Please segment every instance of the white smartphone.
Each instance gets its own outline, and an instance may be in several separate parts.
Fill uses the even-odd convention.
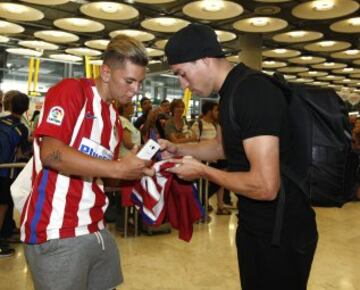
[[[146,143],[140,150],[137,154],[137,157],[144,160],[151,160],[156,153],[157,153],[160,148],[160,146],[158,143],[151,139],[149,139]]]

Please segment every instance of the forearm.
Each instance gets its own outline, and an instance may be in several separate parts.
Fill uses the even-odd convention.
[[[267,201],[275,199],[279,190],[279,186],[275,189],[267,183],[265,178],[259,174],[253,171],[243,172],[228,172],[221,170],[216,169],[208,166],[204,166],[204,173],[203,178],[207,179],[217,184],[243,196],[253,199]]]
[[[189,155],[195,157],[197,159],[205,161],[211,161],[225,158],[222,146],[216,139],[212,140],[202,141],[198,143],[194,143],[178,144],[177,146],[178,148],[177,155],[182,156],[184,156]]]
[[[102,159],[92,157],[80,152],[77,150],[64,144],[59,144],[59,141],[52,140],[47,142],[41,146],[40,156],[44,167],[50,168],[67,175],[107,177],[112,178],[120,178],[121,172],[124,165],[121,161],[104,160]]]

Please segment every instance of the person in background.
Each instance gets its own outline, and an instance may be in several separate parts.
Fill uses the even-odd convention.
[[[191,130],[195,133],[197,137],[199,142],[202,141],[216,139],[217,134],[218,122],[218,118],[219,112],[217,103],[211,101],[207,101],[203,103],[201,110],[202,114],[202,118],[200,119],[192,125]],[[213,183],[209,183],[209,199],[216,189],[217,202],[217,206],[216,215],[230,215],[231,211],[224,207],[224,187],[220,187]],[[215,168],[220,169],[226,169],[226,164],[225,160],[214,160],[209,165]]]
[[[35,110],[33,113],[32,118],[30,120],[31,132],[34,132],[38,124],[40,114],[40,110]]]
[[[197,137],[190,129],[183,116],[185,108],[185,103],[180,99],[175,99],[171,102],[170,107],[171,117],[167,122],[165,126],[165,133],[166,139],[174,143],[180,143],[195,142],[197,141]]]
[[[11,111],[9,115],[0,118],[0,137],[1,139],[0,152],[2,163],[12,163],[17,161],[21,157],[30,155],[32,147],[28,140],[28,130],[25,125],[21,123],[21,116],[29,109],[29,99],[27,95],[18,92],[17,94],[12,95],[9,106]],[[5,257],[13,255],[15,250],[9,247],[8,242],[15,242],[13,236],[17,234],[15,231],[17,230],[16,225],[13,219],[13,212],[14,204],[11,196],[10,187],[15,178],[13,169],[5,168],[0,170],[0,242],[0,257]],[[15,238],[18,242],[18,237]]]
[[[0,90],[0,115],[3,110],[3,92],[4,91]]]
[[[170,102],[167,100],[165,99],[161,101],[160,106],[160,111],[159,113],[164,115],[168,117],[169,119],[170,115]]]
[[[220,94],[220,118],[221,132],[219,129],[216,139],[190,144],[175,144],[165,140],[159,140],[162,148],[169,154],[188,157],[172,161],[181,165],[168,170],[184,179],[205,178],[236,193],[238,197],[239,220],[236,236],[241,285],[242,290],[306,290],[318,238],[315,213],[297,185],[285,176],[280,174],[280,163],[294,169],[298,164],[292,161],[292,150],[297,150],[291,144],[288,110],[286,100],[281,90],[265,77],[255,75],[243,78],[248,69],[243,63],[233,66],[225,57],[215,32],[211,27],[201,24],[190,24],[171,36],[165,47],[165,52],[170,68],[178,78],[183,89],[187,88],[197,95],[207,97],[214,91]],[[219,170],[205,165],[195,159],[208,160],[226,158],[228,164],[227,171]],[[278,204],[283,205],[283,212],[279,210]],[[235,122],[240,127],[238,131]]]
[[[34,174],[32,190],[24,206],[21,218],[21,238],[24,243],[25,256],[33,278],[35,290],[57,290],[113,289],[123,281],[118,248],[114,239],[104,226],[104,213],[108,205],[108,200],[104,191],[106,178],[126,180],[140,179],[144,175],[153,175],[154,171],[148,167],[150,163],[136,157],[136,150],[130,151],[124,158],[118,159],[119,149],[122,137],[122,129],[114,103],[126,104],[139,92],[141,84],[145,77],[146,66],[149,62],[143,43],[124,35],[120,35],[111,39],[104,53],[99,77],[95,79],[65,79],[49,89],[46,95],[38,127],[34,133]]]
[[[150,99],[146,97],[144,97],[140,100],[140,104],[142,111],[142,115],[136,119],[135,123],[134,121],[134,126],[138,129],[140,130],[147,119],[148,114],[152,108],[152,103]]]
[[[11,114],[11,100],[13,96],[20,93],[20,91],[15,90],[11,90],[7,92],[6,92],[3,97],[2,102],[2,110],[0,113],[0,117],[6,116]]]
[[[125,156],[134,146],[136,146],[140,147],[141,143],[141,136],[140,131],[130,122],[132,114],[133,116],[134,110],[134,106],[132,102],[131,101],[124,104],[120,104],[118,108],[120,120],[123,128],[123,138],[120,149],[120,155],[119,153],[120,158]]]
[[[159,112],[155,125],[157,129],[159,137],[163,139],[167,138],[166,137],[165,134],[165,130],[166,124],[170,117],[168,114],[160,113]]]

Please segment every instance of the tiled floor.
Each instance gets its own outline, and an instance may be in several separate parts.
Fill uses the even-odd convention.
[[[234,241],[234,236],[236,221],[236,215],[227,216],[213,216],[212,222],[208,225],[196,225],[193,238],[189,244],[178,239],[175,231],[169,234],[154,236],[146,236],[124,239],[114,230],[112,231],[116,237],[121,253],[125,282],[119,289],[128,290],[240,290]],[[348,204],[341,209],[320,208],[316,209],[320,239],[310,279],[308,290],[360,290],[360,202]],[[27,290],[33,289],[32,282],[25,263],[21,245],[16,245],[17,253],[15,257],[5,258],[0,259],[0,290]]]

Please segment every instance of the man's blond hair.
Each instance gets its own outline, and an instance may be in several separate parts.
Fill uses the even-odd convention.
[[[148,62],[148,57],[144,45],[139,41],[134,38],[124,35],[118,35],[111,40],[108,45],[104,53],[103,63],[111,67],[122,66],[126,60],[129,60],[131,63],[142,66],[147,66]]]

